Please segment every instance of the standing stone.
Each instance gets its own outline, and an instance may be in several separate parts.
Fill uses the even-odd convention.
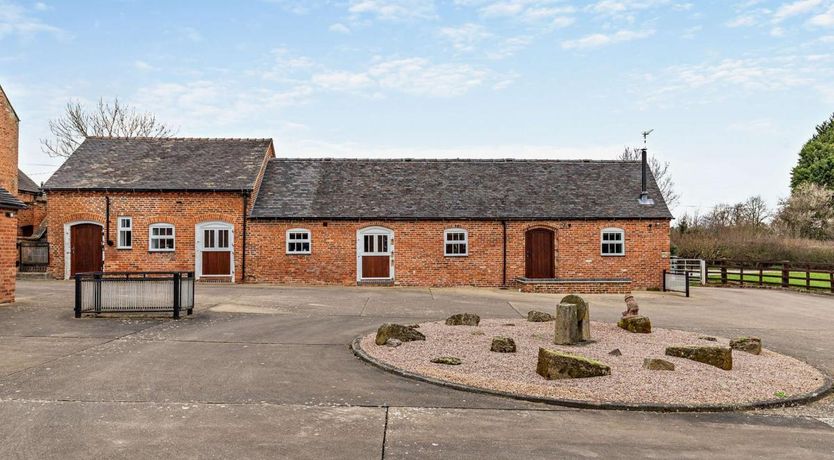
[[[582,341],[587,341],[591,339],[590,328],[590,311],[589,304],[584,299],[579,296],[573,294],[564,297],[560,302],[560,303],[572,304],[577,306],[577,319]]]
[[[581,331],[579,328],[577,315],[578,313],[576,304],[566,304],[560,303],[557,307],[556,315],[554,319],[555,328],[554,339],[554,344],[561,345],[570,345],[581,341]]]
[[[461,325],[468,326],[478,326],[480,321],[480,317],[476,314],[466,313],[462,313],[453,315],[446,319],[445,324],[448,325],[457,326]]]
[[[546,322],[553,321],[554,317],[551,314],[534,310],[528,311],[527,320],[529,322]]]
[[[730,346],[732,349],[742,351],[756,355],[760,355],[762,348],[761,343],[761,339],[757,337],[739,337],[730,341]]]
[[[580,356],[543,348],[539,348],[539,352],[536,372],[547,380],[575,378],[581,378],[611,375],[610,367],[597,361]]]
[[[396,339],[402,342],[406,342],[420,340],[425,340],[425,336],[421,333],[410,327],[391,323],[386,323],[381,325],[377,332],[375,343],[380,346],[385,345],[389,339]]]
[[[492,339],[491,348],[491,352],[508,353],[516,353],[516,344],[512,338],[506,337],[497,336]]]
[[[684,358],[714,366],[724,370],[732,370],[732,351],[729,347],[715,346],[672,346],[666,348],[665,353],[668,356]]]
[[[675,367],[674,363],[663,359],[655,358],[645,358],[643,364],[643,369],[653,370],[674,371]]]

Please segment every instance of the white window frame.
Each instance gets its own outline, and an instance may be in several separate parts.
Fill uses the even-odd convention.
[[[614,257],[621,256],[625,256],[626,252],[625,237],[625,231],[620,228],[613,228],[605,228],[601,230],[600,235],[600,255],[607,257],[611,256]],[[603,249],[606,244],[617,244],[617,243],[621,244],[622,251],[618,253],[606,253]],[[616,234],[620,235],[620,240],[604,240],[604,234]]]
[[[468,231],[464,229],[460,228],[451,228],[444,231],[443,245],[444,251],[444,256],[449,257],[465,257],[469,255]],[[466,250],[462,253],[448,253],[448,244],[463,244]],[[448,240],[448,235],[453,233],[457,234],[462,233],[464,237],[463,240]]]
[[[309,255],[312,251],[312,234],[310,230],[305,228],[294,228],[286,231],[285,236],[285,253],[288,255]],[[290,243],[307,243],[308,247],[307,251],[301,250],[290,250]],[[306,239],[300,239],[290,240],[290,235],[294,233],[304,233],[307,235]]]
[[[154,223],[149,226],[148,231],[148,248],[149,252],[174,252],[176,249],[176,230],[174,224],[164,223]],[[170,238],[173,242],[173,248],[153,248],[153,241],[158,240],[166,240]],[[170,228],[171,230],[171,235],[159,236],[153,236],[153,229]]]
[[[117,216],[117,249],[132,249],[133,238],[132,217],[128,216]],[[130,244],[128,245],[123,244],[122,233],[126,232],[130,233]],[[128,226],[123,226],[123,220],[127,220],[129,224]]]

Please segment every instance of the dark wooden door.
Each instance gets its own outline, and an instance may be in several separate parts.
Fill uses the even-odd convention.
[[[100,226],[93,224],[79,224],[71,227],[71,276],[77,273],[102,271],[102,230]]]
[[[362,278],[390,278],[390,256],[386,255],[378,256],[374,256],[362,255]]]
[[[205,251],[201,254],[202,260],[202,275],[231,275],[231,252]]]
[[[526,247],[525,251],[526,267],[526,277],[535,279],[554,278],[554,232],[548,229],[531,229],[526,234]]]

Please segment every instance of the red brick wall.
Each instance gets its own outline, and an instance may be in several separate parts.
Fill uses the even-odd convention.
[[[110,196],[110,238],[114,246],[105,246],[104,257],[104,271],[169,271],[174,270],[191,271],[195,270],[195,224],[209,221],[223,221],[234,225],[234,249],[235,271],[238,282],[241,278],[242,232],[242,196],[238,193],[133,193],[71,192],[51,191],[47,203],[47,214],[50,248],[50,274],[56,278],[65,278],[64,224],[77,221],[92,221],[105,225],[105,196]],[[148,229],[152,223],[169,223],[175,226],[175,252],[148,252]],[[133,221],[133,240],[132,249],[117,249],[117,219],[121,216],[131,217]]]
[[[266,282],[326,284],[356,284],[356,230],[371,226],[382,226],[394,231],[394,262],[396,283],[403,285],[463,286],[497,286],[502,284],[502,226],[500,222],[465,221],[369,222],[346,221],[312,222],[284,222],[250,221],[247,248],[247,280]],[[668,267],[669,221],[611,221],[509,222],[507,226],[507,282],[524,275],[525,266],[524,259],[525,230],[535,227],[547,227],[555,231],[556,278],[630,278],[634,289],[659,288],[663,268]],[[454,226],[468,230],[469,257],[447,257],[443,255],[443,231]],[[600,255],[600,231],[608,226],[625,229],[626,256],[604,257]],[[285,233],[289,228],[306,228],[312,232],[312,255],[285,255]]]
[[[18,167],[18,122],[7,99],[5,94],[0,89],[0,186],[8,191],[13,195],[17,195]]]
[[[46,204],[45,200],[41,195],[40,197],[30,193],[24,192],[20,192],[16,197],[29,207],[19,210],[17,214],[18,220],[18,235],[22,235],[22,228],[25,226],[32,226],[35,232],[46,216]]]
[[[5,212],[0,212],[0,303],[14,302],[15,296],[16,262],[17,258],[16,239],[17,225],[15,217],[7,217]]]

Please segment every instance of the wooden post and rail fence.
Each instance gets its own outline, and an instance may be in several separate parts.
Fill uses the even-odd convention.
[[[810,291],[823,291],[834,293],[834,264],[802,263],[783,261],[745,261],[720,259],[705,261],[706,269],[706,284],[712,284],[766,287],[798,288]]]

